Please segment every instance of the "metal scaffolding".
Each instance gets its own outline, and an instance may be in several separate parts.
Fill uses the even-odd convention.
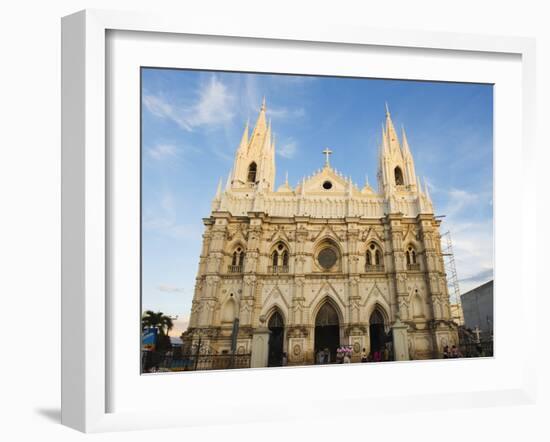
[[[449,298],[451,306],[454,306],[457,311],[458,319],[462,318],[461,321],[463,321],[463,317],[461,303],[461,299],[459,283],[456,268],[452,240],[450,231],[446,231],[441,237],[442,240],[444,263],[447,276],[447,280],[449,291]]]

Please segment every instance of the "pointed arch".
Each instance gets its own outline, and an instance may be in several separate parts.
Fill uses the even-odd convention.
[[[394,174],[395,184],[398,185],[404,185],[403,171],[402,170],[400,166],[396,166],[394,169]]]
[[[314,323],[321,309],[325,304],[329,303],[336,313],[338,317],[338,320],[340,325],[344,324],[344,317],[343,312],[344,310],[344,306],[340,304],[340,302],[332,296],[327,294],[321,298],[316,304],[314,309],[310,310],[311,312],[311,319]]]
[[[284,327],[286,322],[285,321],[285,317],[281,309],[276,305],[274,305],[270,310],[267,316],[267,322],[268,328],[277,327]]]
[[[255,183],[256,182],[257,172],[257,166],[256,162],[252,161],[248,167],[247,176],[247,182],[251,183]]]
[[[267,302],[260,315],[265,316],[266,320],[266,324],[268,324],[271,317],[278,311],[281,316],[284,324],[288,324],[288,306],[283,298],[280,298],[283,300],[282,304],[279,300],[273,301],[267,305]]]
[[[336,304],[341,312],[347,311],[345,309],[345,304],[343,300],[335,289],[329,281],[325,281],[324,283],[309,303],[307,307],[314,318],[314,316],[321,303],[325,300],[328,299]],[[342,321],[344,318],[343,313],[341,317]]]
[[[378,314],[382,319],[385,326],[388,326],[390,323],[390,318],[386,309],[377,299],[370,307],[367,311],[368,312],[367,319],[369,323],[371,318],[374,314]]]
[[[229,253],[229,262],[228,271],[231,273],[241,273],[244,268],[244,261],[246,253],[246,250],[243,244],[239,241],[235,241],[234,245],[229,248],[230,252]]]
[[[415,293],[412,297],[411,307],[412,309],[412,315],[410,315],[414,318],[421,318],[425,317],[424,301],[418,293]]]
[[[365,251],[365,272],[378,272],[383,271],[384,267],[384,260],[383,256],[382,249],[377,241],[371,240],[366,244]]]
[[[282,240],[279,240],[273,244],[270,249],[270,256],[269,254],[270,264],[268,270],[271,273],[289,273],[289,248],[287,242]]]
[[[273,309],[278,308],[282,313],[286,324],[287,319],[287,313],[289,310],[289,305],[286,299],[281,291],[279,287],[275,286],[268,295],[265,299],[263,303],[262,313],[267,319],[272,313]]]
[[[411,242],[409,242],[405,249],[405,253],[407,268],[409,270],[419,270],[420,266],[418,258],[418,254],[415,245]]]
[[[221,315],[221,322],[233,322],[234,320],[237,316],[237,306],[235,300],[232,298],[228,298],[224,304],[222,308]]]

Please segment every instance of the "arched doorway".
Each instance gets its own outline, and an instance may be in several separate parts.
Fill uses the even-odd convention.
[[[331,363],[336,361],[336,351],[340,343],[340,336],[339,317],[334,307],[329,302],[325,302],[318,312],[315,321],[315,335],[314,339],[315,361],[318,364],[318,353],[323,350],[328,354],[328,359],[325,359],[325,363]]]
[[[279,311],[275,311],[271,316],[268,322],[268,327],[270,331],[268,357],[268,366],[281,366],[282,362],[284,337],[284,321]]]
[[[372,313],[369,320],[370,349],[371,355],[374,355],[375,352],[379,352],[383,351],[387,341],[388,341],[388,337],[385,332],[384,317],[377,307]]]

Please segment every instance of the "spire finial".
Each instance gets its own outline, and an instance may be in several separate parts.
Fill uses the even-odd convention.
[[[288,186],[288,171],[286,171],[285,178],[285,185]]]
[[[388,116],[389,118],[390,114],[389,107],[387,101],[385,102],[386,116]]]
[[[261,109],[263,111],[267,110],[266,109],[266,99],[264,95],[262,102]]]
[[[325,165],[326,167],[330,167],[329,160],[329,155],[330,155],[334,152],[327,147],[321,152],[326,156],[325,161]]]
[[[369,184],[369,181],[368,174],[365,175],[366,181],[366,185],[368,188]]]

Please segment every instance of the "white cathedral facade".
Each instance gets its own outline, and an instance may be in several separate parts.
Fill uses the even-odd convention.
[[[305,178],[293,189],[287,182],[275,189],[275,144],[264,101],[251,134],[247,125],[235,155],[233,168],[224,188],[219,184],[210,216],[204,219],[205,230],[188,331],[182,336],[189,349],[200,341],[202,346],[217,354],[251,354],[251,367],[280,365],[284,354],[288,365],[314,364],[319,350],[328,351],[333,362],[337,347],[344,345],[352,347],[352,361],[359,361],[362,352],[371,353],[389,348],[394,360],[439,358],[445,345],[458,344],[457,326],[452,320],[439,231],[440,222],[436,217],[427,187],[422,188],[416,176],[414,162],[404,130],[399,140],[388,109],[379,151],[378,190],[367,184],[360,188],[330,165],[328,148],[323,152],[326,156],[324,167]]]

